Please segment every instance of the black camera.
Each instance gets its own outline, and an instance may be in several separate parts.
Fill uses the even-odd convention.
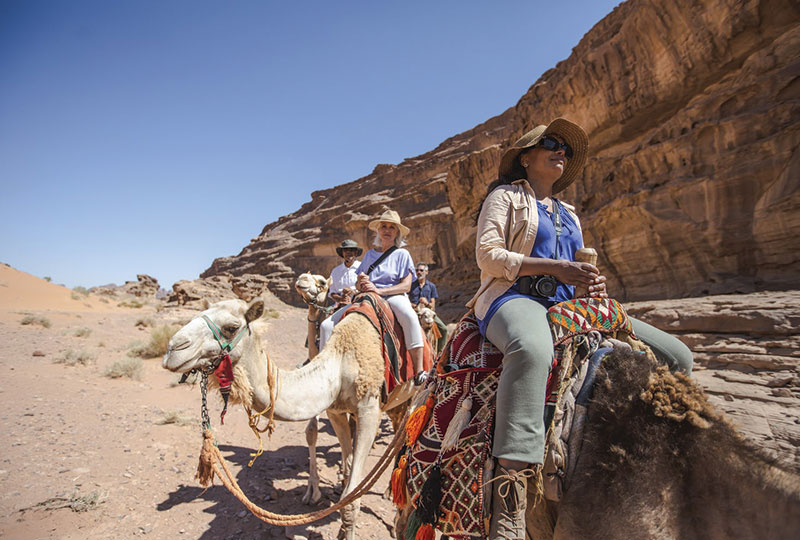
[[[520,293],[532,296],[536,296],[549,298],[555,295],[557,288],[559,282],[552,276],[548,275],[541,275],[539,276],[525,276],[518,279],[517,286]]]

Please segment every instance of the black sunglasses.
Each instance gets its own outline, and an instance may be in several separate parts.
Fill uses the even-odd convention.
[[[562,149],[566,158],[572,159],[573,155],[573,151],[571,147],[566,143],[561,143],[557,140],[549,136],[544,136],[534,147],[540,147],[553,152],[557,151],[560,149]]]

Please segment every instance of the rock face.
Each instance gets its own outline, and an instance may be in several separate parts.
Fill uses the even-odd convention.
[[[266,227],[239,255],[217,259],[201,276],[253,273],[265,276],[270,290],[289,303],[300,301],[290,285],[297,274],[309,270],[324,274],[339,262],[333,249],[346,236],[368,245],[367,222],[388,206],[399,211],[412,230],[408,243],[414,259],[433,263],[432,279],[440,288],[442,308],[452,321],[476,287],[473,216],[496,172],[499,159],[507,143],[535,125],[563,115],[584,126],[590,138],[590,157],[582,176],[561,195],[578,206],[587,244],[597,249],[613,295],[627,301],[798,287],[800,283],[800,250],[791,247],[800,233],[800,7],[789,0],[656,1],[631,0],[620,5],[585,35],[569,57],[544,74],[514,107],[471,130],[449,138],[432,151],[395,165],[378,165],[370,175],[345,185],[313,193],[311,202]]]
[[[160,298],[159,295],[160,288],[157,280],[151,276],[144,274],[137,274],[137,281],[127,281],[123,286],[117,286],[113,284],[90,288],[90,292],[109,296],[130,295],[143,298]]]
[[[249,301],[268,292],[267,286],[268,280],[262,276],[253,274],[247,274],[236,276],[226,273],[210,277],[191,281],[184,280],[174,283],[172,292],[167,298],[167,307],[174,307],[182,306],[194,309],[204,310],[212,303],[223,300],[238,298]]]
[[[778,457],[796,471],[800,471],[800,307],[800,291],[715,296],[692,299],[629,303],[625,306],[629,314],[677,336],[693,350],[696,366],[692,376],[704,387],[712,402],[723,411],[744,435]]]

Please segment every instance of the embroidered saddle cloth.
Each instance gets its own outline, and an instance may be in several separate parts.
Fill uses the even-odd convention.
[[[431,513],[420,511],[421,499],[431,499],[422,492],[433,489],[428,481],[435,465],[441,473],[439,492],[434,499],[439,501],[433,526],[452,538],[487,538],[492,485],[485,483],[492,477],[493,463],[491,455],[496,393],[502,366],[502,353],[480,334],[477,321],[472,315],[463,317],[438,359],[436,377],[429,384],[427,419],[416,440],[409,442],[405,455],[407,497],[400,498],[406,501],[406,509],[424,516]],[[574,372],[586,371],[575,367],[597,350],[601,337],[633,337],[630,321],[620,304],[614,300],[581,298],[550,307],[548,317],[555,346],[554,362],[548,382],[545,420],[547,425],[556,414],[556,403],[564,391],[562,383]],[[413,528],[425,524],[425,519],[409,517],[410,528],[405,531],[406,540],[414,540]]]
[[[385,393],[384,398],[390,394],[398,384],[413,378],[415,373],[412,359],[406,348],[402,326],[395,317],[389,305],[378,293],[361,293],[355,297],[349,308],[344,312],[342,318],[356,313],[367,318],[382,337],[382,350],[385,367]],[[426,340],[424,347],[423,365],[426,371],[430,370],[432,363],[432,349]]]

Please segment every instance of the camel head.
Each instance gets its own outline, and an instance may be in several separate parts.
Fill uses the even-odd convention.
[[[417,311],[418,317],[423,331],[427,331],[432,327],[434,323],[435,313],[431,308],[419,306]]]
[[[302,296],[305,303],[310,304],[314,303],[321,307],[325,303],[330,283],[324,276],[312,274],[308,272],[300,275],[295,282],[295,287],[298,293]]]
[[[203,369],[209,367],[223,352],[221,345],[204,316],[208,318],[216,327],[221,335],[223,344],[247,338],[250,333],[249,325],[264,314],[264,303],[262,299],[257,298],[248,303],[242,300],[227,300],[215,303],[184,326],[170,339],[167,352],[162,361],[162,367],[174,372],[185,373],[197,368]],[[241,358],[243,346],[240,342],[228,352],[233,365]]]

